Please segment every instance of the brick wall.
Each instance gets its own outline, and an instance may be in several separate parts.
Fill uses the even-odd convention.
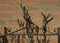
[[[1,35],[3,32],[2,28],[3,29],[4,26],[8,27],[8,28],[13,30],[14,32],[14,30],[19,28],[17,21],[17,19],[22,20],[24,22],[22,9],[20,8],[20,4],[22,1],[23,5],[25,5],[29,11],[29,13],[31,17],[32,21],[40,27],[42,27],[42,17],[41,12],[43,12],[46,16],[49,12],[50,13],[52,14],[50,15],[54,17],[54,21],[53,19],[49,24],[50,24],[49,27],[51,29],[58,28],[56,27],[60,26],[59,22],[60,24],[60,0],[0,0],[0,30],[2,30],[2,31],[1,33],[0,31]]]

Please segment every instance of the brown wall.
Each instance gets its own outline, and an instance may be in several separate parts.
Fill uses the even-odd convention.
[[[0,0],[0,30],[2,30],[2,31],[1,33],[0,31],[1,35],[3,32],[2,28],[3,29],[4,26],[8,27],[8,28],[13,30],[14,32],[14,30],[19,28],[17,21],[17,19],[22,20],[24,22],[22,9],[20,8],[20,4],[22,1],[23,5],[27,5],[26,6],[29,11],[29,13],[31,17],[32,19],[33,17],[32,21],[40,27],[42,27],[42,17],[41,12],[42,12],[46,15],[49,13],[51,13],[51,17],[54,17],[54,21],[53,19],[49,24],[51,25],[49,25],[49,29],[52,29],[53,31],[53,29],[58,27],[59,26],[60,26],[59,22],[60,24],[60,0]],[[56,43],[54,42],[50,41],[52,42],[50,43]]]

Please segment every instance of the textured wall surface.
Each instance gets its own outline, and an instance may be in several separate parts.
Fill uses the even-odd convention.
[[[48,25],[50,30],[51,28],[53,31],[53,29],[58,27],[59,25],[60,27],[60,0],[0,0],[0,27],[1,33],[0,31],[1,35],[3,32],[3,28],[4,26],[8,27],[8,28],[13,30],[13,31],[19,28],[17,21],[17,19],[22,20],[24,22],[22,9],[20,8],[20,4],[22,1],[23,5],[25,5],[28,10],[31,17],[32,21],[40,27],[42,27],[42,17],[41,12],[42,12],[46,15],[49,13],[51,13],[51,17],[55,17],[54,18]],[[53,42],[51,40],[51,43],[57,43],[58,42],[54,40]],[[52,36],[53,39],[52,40],[55,38],[53,37]],[[56,39],[57,41],[57,38]]]

